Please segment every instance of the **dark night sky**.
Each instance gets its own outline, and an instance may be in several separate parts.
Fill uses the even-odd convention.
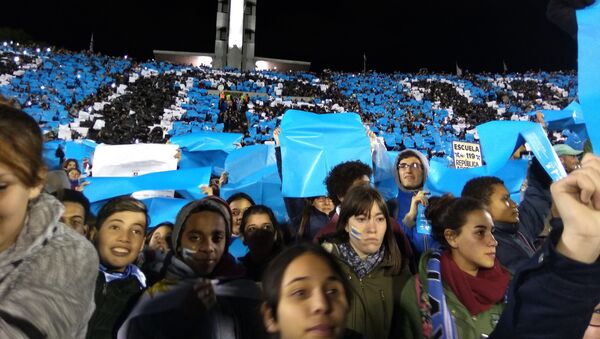
[[[474,71],[501,71],[503,59],[511,71],[573,69],[576,65],[576,43],[544,17],[548,0],[456,0],[440,2],[419,1],[415,2],[396,1],[258,0],[257,17],[256,56],[312,61],[312,70],[328,69],[360,72],[363,66],[363,51],[367,56],[367,68],[382,71],[415,71],[422,67],[437,71],[453,71],[456,60],[463,69]],[[94,32],[95,50],[108,55],[129,55],[142,60],[152,58],[152,49],[210,52],[214,52],[214,43],[217,0],[188,1],[170,0],[151,5],[111,1],[47,1],[38,5],[21,0],[4,8],[0,27],[20,28],[38,40],[75,50],[88,49],[90,36]]]

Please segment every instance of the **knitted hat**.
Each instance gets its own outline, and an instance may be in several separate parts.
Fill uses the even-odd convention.
[[[175,251],[179,245],[178,243],[185,223],[190,215],[196,213],[204,211],[210,211],[218,213],[224,217],[226,229],[226,243],[225,252],[227,250],[231,240],[231,235],[232,215],[229,206],[225,201],[218,197],[212,196],[208,196],[208,197],[198,200],[193,201],[187,204],[181,209],[177,215],[172,235],[172,247]]]

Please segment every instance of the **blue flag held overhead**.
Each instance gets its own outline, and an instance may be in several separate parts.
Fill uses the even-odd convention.
[[[596,3],[582,10],[576,11],[578,27],[578,84],[579,100],[584,113],[586,114],[585,119],[588,135],[596,154],[600,154],[600,86],[597,85],[600,78],[600,2],[596,1]]]
[[[486,166],[463,169],[457,169],[448,167],[447,160],[440,158],[431,158],[430,164],[429,174],[425,183],[424,187],[426,191],[430,192],[432,196],[440,196],[446,193],[451,193],[455,196],[460,196],[465,183],[471,179],[482,176],[496,176],[503,180],[509,192],[516,197],[519,194],[521,186],[526,177],[529,162],[527,159],[509,160],[498,170],[493,171],[490,167]],[[515,201],[521,201],[518,197]]]
[[[190,152],[222,150],[227,153],[229,153],[237,148],[236,144],[241,142],[243,135],[238,133],[226,133],[204,132],[196,132],[172,137],[169,142],[177,145],[181,148]]]
[[[487,168],[488,173],[496,173],[507,163],[517,148],[525,142],[529,145],[534,154],[546,171],[554,181],[558,180],[566,176],[566,172],[545,133],[541,125],[537,123],[522,121],[493,121],[477,126],[477,132],[479,136],[483,155]]]
[[[281,193],[281,183],[277,170],[274,146],[261,144],[257,145],[247,146],[230,153],[225,163],[225,169],[229,174],[227,183],[221,189],[221,196],[226,199],[238,192],[243,192],[249,195],[258,204],[263,204],[271,208],[279,221],[284,221],[287,215]]]
[[[178,165],[180,169],[194,168],[199,167],[213,167],[212,174],[218,176],[224,169],[225,160],[228,154],[235,150],[242,140],[243,135],[238,133],[195,132],[176,136],[170,139],[171,143],[177,145],[182,149],[181,154],[181,160]]]
[[[197,199],[205,196],[198,186],[203,185],[208,185],[210,180],[210,167],[199,168],[182,170],[159,172],[131,177],[92,177],[85,179],[91,183],[86,187],[84,193],[91,203],[122,195],[128,195],[138,191],[153,190],[172,190],[180,192],[187,199]]]
[[[185,199],[173,198],[159,197],[142,200],[147,207],[150,221],[148,227],[152,228],[163,222],[168,222],[175,223],[176,216],[180,209],[192,200]]]
[[[282,119],[280,136],[282,159],[282,192],[285,197],[304,197],[321,196],[327,194],[323,181],[331,169],[341,162],[359,160],[372,167],[370,143],[364,127],[358,114],[353,113],[319,114],[295,110],[288,110]]]

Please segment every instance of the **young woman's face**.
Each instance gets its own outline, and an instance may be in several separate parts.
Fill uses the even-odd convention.
[[[25,186],[15,175],[12,170],[0,162],[0,253],[9,247],[15,242],[21,231],[23,226],[29,200],[38,197],[41,191],[41,187],[30,188]]]
[[[186,220],[181,236],[181,247],[179,251],[186,264],[201,276],[207,276],[211,274],[221,258],[225,250],[226,236],[226,226],[224,218],[218,213],[210,211],[202,211],[191,215]]]
[[[482,210],[476,210],[467,214],[466,223],[462,227],[458,235],[454,232],[450,230],[446,230],[445,236],[451,248],[452,257],[456,263],[463,271],[475,276],[480,268],[491,268],[494,266],[496,249],[498,243],[495,239],[492,233],[493,229],[493,221],[489,212]]]
[[[149,247],[152,249],[157,249],[162,252],[166,252],[170,249],[170,245],[168,239],[168,238],[172,233],[172,228],[167,226],[159,226],[153,233],[151,238],[149,242]]]
[[[488,208],[494,221],[499,222],[511,223],[515,223],[519,222],[519,214],[517,206],[515,202],[511,199],[510,194],[504,185],[500,184],[494,184],[493,187],[493,192],[490,198],[490,202]]]
[[[249,201],[243,198],[240,198],[235,200],[230,203],[230,208],[232,212],[233,222],[232,232],[235,236],[239,234],[239,230],[244,211],[253,205]]]
[[[276,231],[272,221],[267,213],[258,213],[248,216],[243,235],[242,235],[244,243],[248,246],[251,252],[255,252],[270,253],[276,240]]]
[[[67,172],[71,170],[72,169],[78,168],[77,167],[77,166],[76,162],[72,161],[69,161],[66,165],[65,169]]]
[[[371,208],[370,215],[357,215],[350,217],[345,228],[349,235],[349,242],[358,255],[362,258],[378,252],[382,244],[386,232],[387,224],[385,216],[383,212],[375,202]]]
[[[345,295],[344,287],[340,278],[323,259],[313,254],[308,253],[300,256],[289,264],[284,273],[281,285],[276,321],[271,317],[265,317],[266,328],[272,333],[279,333],[282,339],[293,338],[339,338],[344,334],[346,316],[348,311],[348,302]]]
[[[328,214],[332,211],[335,207],[332,200],[328,197],[326,196],[322,196],[314,199],[312,205],[318,210],[323,213]]]
[[[96,238],[96,247],[102,264],[115,271],[124,271],[128,265],[133,263],[137,260],[138,256],[144,245],[144,234],[147,220],[145,214],[140,212],[124,211],[115,213],[108,217],[99,228]]]

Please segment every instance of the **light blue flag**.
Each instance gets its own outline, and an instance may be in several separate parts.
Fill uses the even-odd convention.
[[[176,136],[171,138],[170,142],[179,146],[182,150],[182,158],[178,165],[180,169],[184,169],[202,167],[212,167],[212,174],[218,176],[223,172],[225,160],[228,154],[237,148],[242,139],[242,134],[236,133],[197,132]]]
[[[280,135],[282,160],[283,195],[287,197],[304,197],[321,196],[327,194],[323,181],[331,169],[343,161],[359,160],[372,167],[370,143],[359,115],[354,113],[318,114],[294,110],[288,110],[283,116]]]
[[[525,142],[529,145],[534,154],[551,178],[555,181],[566,176],[566,173],[558,157],[540,124],[526,121],[492,121],[476,127],[480,140],[481,147],[488,173],[497,173],[509,160],[516,149]]]
[[[227,153],[229,153],[237,148],[235,144],[241,142],[243,135],[238,133],[226,133],[204,132],[197,132],[171,137],[170,142],[177,145],[181,148],[190,152],[205,151],[210,151],[221,150]]]
[[[390,158],[389,154],[384,145],[378,144],[373,155],[373,163],[374,167],[373,174],[373,179],[374,185],[384,198],[385,200],[394,199],[398,193],[398,187],[396,183],[394,174],[397,170],[394,165],[395,158]]]
[[[597,85],[600,78],[600,2],[596,1],[596,3],[584,9],[577,11],[578,35],[578,82],[579,100],[583,110],[586,114],[585,120],[589,137],[596,154],[600,154],[600,86]]]
[[[438,158],[431,158],[430,164],[429,174],[425,184],[425,190],[430,192],[432,196],[440,196],[446,193],[451,193],[455,196],[459,197],[466,182],[474,178],[482,176],[494,176],[498,177],[504,181],[507,188],[511,194],[520,192],[521,186],[526,176],[529,163],[527,159],[509,160],[498,170],[494,171],[488,166],[484,166],[475,168],[463,169],[448,168],[446,159]]]
[[[577,101],[574,101],[562,110],[542,110],[547,127],[548,130],[553,131],[560,131],[567,129],[575,132],[580,139],[584,140],[588,138],[588,135],[585,126],[585,119],[581,107]],[[534,115],[537,111],[529,112],[529,115]]]
[[[277,170],[276,160],[274,146],[272,145],[259,144],[241,148],[230,153],[225,162],[225,169],[229,174],[227,184],[223,185],[221,189],[221,196],[225,199],[238,192],[243,192],[249,195],[258,204],[263,204],[271,208],[279,221],[285,221],[287,215],[281,191],[281,182]]]
[[[191,152],[183,150],[181,154],[181,160],[178,164],[179,169],[185,169],[201,167],[212,167],[212,175],[219,176],[224,170],[224,166],[228,153],[220,150],[210,151]]]
[[[185,198],[192,199],[198,199],[205,196],[198,186],[201,185],[208,185],[210,180],[210,167],[199,168],[171,171],[158,172],[132,177],[95,177],[85,178],[91,183],[84,189],[84,193],[91,203],[122,195],[128,195],[138,191],[149,190],[174,190],[180,192]]]
[[[61,169],[62,164],[60,163],[60,159],[56,157],[56,152],[58,147],[61,146],[64,152],[64,140],[53,140],[43,143],[43,156],[44,162],[49,170],[54,170]]]
[[[147,208],[150,219],[150,223],[148,226],[152,228],[163,222],[168,222],[175,223],[176,216],[180,209],[189,202],[192,201],[187,199],[172,198],[160,197],[144,199],[142,200]]]
[[[78,160],[80,167],[83,162],[83,159],[86,158],[91,162],[96,147],[96,143],[91,140],[85,139],[78,141],[67,141],[65,144],[65,158],[67,159],[72,158]]]

